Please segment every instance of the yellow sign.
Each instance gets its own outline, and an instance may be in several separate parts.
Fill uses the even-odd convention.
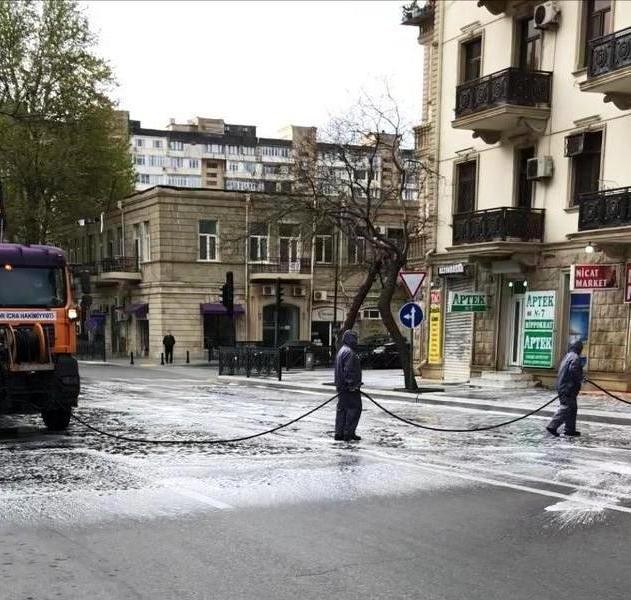
[[[431,290],[429,317],[429,339],[428,364],[440,364],[442,361],[442,313],[441,290]]]

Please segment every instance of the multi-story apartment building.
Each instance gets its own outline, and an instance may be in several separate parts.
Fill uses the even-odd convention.
[[[419,28],[419,41],[424,47],[425,85],[422,122],[417,129],[417,151],[431,161],[437,173],[434,184],[423,192],[422,202],[433,220],[431,263],[432,304],[426,372],[440,373],[447,381],[466,381],[479,373],[505,371],[517,381],[529,376],[549,382],[570,340],[584,339],[589,376],[621,390],[631,387],[630,303],[631,297],[631,173],[627,156],[631,129],[631,4],[624,0],[547,1],[525,0],[433,1],[404,8],[403,24]]]
[[[311,340],[326,346],[332,344],[334,322],[341,324],[366,270],[366,248],[356,238],[346,239],[331,228],[307,226],[295,215],[284,218],[275,211],[280,197],[260,192],[242,192],[157,186],[125,198],[114,211],[104,215],[102,232],[100,222],[88,226],[93,230],[80,230],[68,243],[71,262],[92,266],[94,286],[87,325],[105,337],[107,353],[122,354],[132,351],[141,356],[159,357],[165,332],[171,331],[177,340],[176,351],[182,359],[187,349],[193,359],[203,357],[204,350],[231,343],[230,322],[220,297],[227,271],[234,273],[236,338],[240,341],[261,341],[273,347],[275,330],[275,290],[279,280],[283,290],[279,343],[289,340]],[[378,290],[372,290],[360,311],[358,330],[362,337],[385,332],[377,306]],[[397,239],[401,236],[400,211],[395,205],[380,212],[380,225],[388,238]]]

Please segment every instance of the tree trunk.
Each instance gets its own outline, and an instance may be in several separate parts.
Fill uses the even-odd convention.
[[[335,341],[336,348],[339,348],[341,339],[343,332],[354,327],[360,309],[365,299],[373,284],[380,269],[380,261],[372,261],[364,280],[357,290],[354,296],[350,307],[343,324],[339,332]]]
[[[385,281],[379,299],[378,304],[383,322],[396,345],[401,359],[405,385],[406,390],[414,391],[419,390],[416,381],[411,362],[410,348],[400,330],[392,313],[391,304],[396,287],[397,280],[400,270],[404,265],[399,260],[391,259],[384,263],[385,277]]]

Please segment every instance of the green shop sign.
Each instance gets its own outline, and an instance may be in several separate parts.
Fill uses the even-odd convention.
[[[473,292],[464,293],[451,291],[448,296],[448,312],[485,312],[488,308],[486,294]]]
[[[553,364],[555,309],[555,291],[541,291],[539,292],[527,292],[525,296],[524,330],[523,337],[523,367],[551,368]]]

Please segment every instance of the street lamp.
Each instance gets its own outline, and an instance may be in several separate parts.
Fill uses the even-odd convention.
[[[594,253],[595,249],[590,240],[586,246],[584,251],[586,252],[584,253],[590,254]]]

